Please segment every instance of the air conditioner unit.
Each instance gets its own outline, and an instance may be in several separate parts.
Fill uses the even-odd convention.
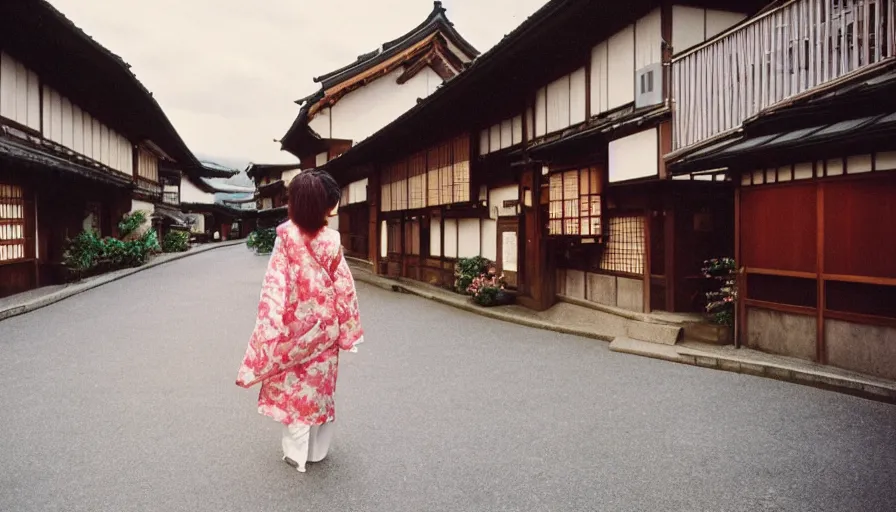
[[[659,104],[663,102],[662,91],[662,63],[655,63],[642,68],[636,71],[635,90],[635,107],[639,108]]]

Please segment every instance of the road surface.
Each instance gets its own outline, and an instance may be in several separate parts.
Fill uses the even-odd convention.
[[[605,343],[501,323],[416,298],[358,285],[367,338],[359,353],[343,355],[337,398],[337,434],[328,459],[300,475],[280,461],[279,425],[255,413],[255,394],[232,384],[252,327],[259,287],[266,260],[238,247],[213,251],[149,270],[30,314],[0,322],[0,510],[9,512],[90,511],[373,511],[394,512],[465,511],[896,511],[896,407],[792,384],[609,352]]]

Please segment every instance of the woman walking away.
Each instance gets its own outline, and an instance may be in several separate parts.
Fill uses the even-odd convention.
[[[277,228],[278,238],[264,279],[255,327],[236,381],[237,385],[248,388],[260,382],[259,412],[283,424],[283,460],[303,473],[307,462],[319,462],[326,456],[333,433],[335,387],[340,350],[356,351],[356,346],[363,341],[354,281],[342,253],[339,233],[326,227],[328,215],[337,207],[340,199],[340,188],[329,174],[319,171],[306,171],[295,177],[289,185],[289,220]]]

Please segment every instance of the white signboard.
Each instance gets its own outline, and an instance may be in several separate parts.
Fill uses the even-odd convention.
[[[517,232],[507,231],[502,233],[502,261],[503,271],[508,272],[518,272],[517,256],[518,252],[517,245]]]

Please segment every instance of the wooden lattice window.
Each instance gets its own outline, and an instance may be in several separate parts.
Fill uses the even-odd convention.
[[[601,260],[601,269],[607,271],[641,275],[644,271],[645,245],[645,225],[643,216],[619,216],[609,218],[608,229],[608,239]]]
[[[601,213],[601,182],[599,170],[595,168],[565,171],[552,174],[549,181],[549,235],[560,236],[598,236],[602,234]]]
[[[469,201],[471,197],[470,190],[470,143],[468,137],[462,136],[454,140],[453,147],[453,202],[464,202]]]
[[[381,173],[381,184],[380,211],[384,212],[388,212],[392,211],[392,185],[391,180],[392,176],[390,168],[385,168]]]
[[[426,174],[427,170],[426,165],[426,152],[415,154],[410,160],[408,171],[408,195],[409,193],[408,205],[409,209],[420,209],[426,207]]]
[[[0,263],[10,262],[26,258],[25,219],[25,208],[24,193],[21,187],[13,185],[0,184]]]

